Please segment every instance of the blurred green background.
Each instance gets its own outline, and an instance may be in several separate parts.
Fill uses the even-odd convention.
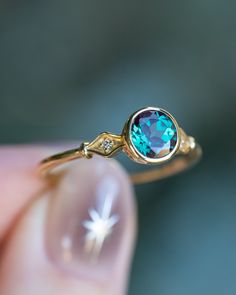
[[[144,106],[159,106],[171,112],[188,133],[194,135],[203,146],[204,156],[200,164],[188,172],[157,183],[137,187],[139,210],[139,237],[131,277],[129,295],[149,294],[174,295],[236,295],[236,189],[235,185],[236,161],[236,1],[191,0],[101,1],[50,0],[46,1],[2,0],[0,6],[0,138],[1,144],[91,139],[101,131],[121,132],[124,122],[132,112]]]

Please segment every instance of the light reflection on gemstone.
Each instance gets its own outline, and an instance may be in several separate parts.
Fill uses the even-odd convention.
[[[177,143],[177,129],[172,119],[164,112],[160,110],[145,110],[141,112],[135,117],[131,126],[130,138],[132,143],[139,153],[146,157],[155,159],[156,158],[161,158],[167,155],[173,151]]]

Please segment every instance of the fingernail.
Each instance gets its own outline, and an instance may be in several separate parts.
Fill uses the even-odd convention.
[[[76,275],[96,279],[105,280],[112,275],[119,263],[127,243],[131,243],[129,235],[133,231],[135,216],[135,210],[133,200],[133,192],[127,176],[113,161],[108,160],[97,157],[90,160],[81,160],[65,175],[52,193],[51,203],[49,207],[48,218],[47,235],[46,239],[49,257],[52,261],[64,271],[67,271]]]

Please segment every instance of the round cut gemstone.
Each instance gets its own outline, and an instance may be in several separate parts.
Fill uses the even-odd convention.
[[[164,112],[160,110],[145,110],[138,114],[133,120],[132,125],[131,123],[130,138],[132,143],[139,153],[146,157],[154,159],[163,157],[167,155],[173,151],[177,143],[177,129],[172,119]]]

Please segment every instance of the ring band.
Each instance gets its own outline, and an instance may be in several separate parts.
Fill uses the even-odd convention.
[[[158,166],[157,168],[145,171],[134,173],[131,177],[133,183],[138,184],[150,182],[156,180],[162,179],[182,171],[196,163],[200,158],[202,153],[201,148],[196,142],[194,138],[187,135],[179,126],[174,117],[169,113],[162,109],[154,107],[148,107],[140,110],[131,115],[124,127],[121,135],[116,135],[106,132],[101,133],[97,138],[90,142],[84,142],[77,148],[60,153],[47,158],[42,161],[39,166],[40,173],[47,175],[60,165],[76,159],[85,158],[89,159],[96,155],[107,157],[112,157],[120,151],[123,151],[129,158],[138,163],[143,164],[150,164]]]

